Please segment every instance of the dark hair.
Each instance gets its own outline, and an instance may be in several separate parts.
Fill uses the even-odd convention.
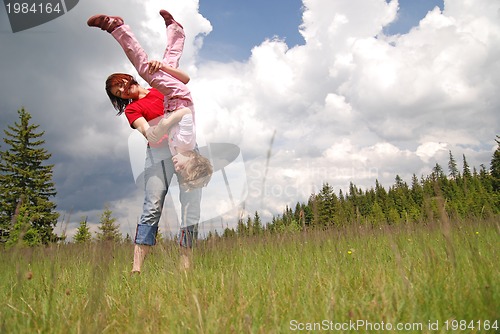
[[[125,90],[128,90],[130,86],[134,84],[138,84],[136,80],[131,75],[122,73],[114,73],[107,78],[105,86],[106,92],[114,108],[118,111],[117,115],[121,115],[125,110],[125,107],[133,101],[130,99],[124,99],[117,97],[111,92],[111,88],[116,85],[123,84],[124,80],[127,82],[125,86]]]

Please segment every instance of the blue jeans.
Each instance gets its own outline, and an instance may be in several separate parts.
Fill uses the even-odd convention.
[[[148,146],[147,153],[144,177],[145,187],[145,195],[142,214],[136,230],[135,243],[143,245],[155,245],[157,232],[165,198],[167,194],[169,185],[175,172],[170,151],[167,145],[157,148],[152,148]],[[200,218],[201,188],[193,189],[187,192],[181,185],[179,198],[181,205],[181,225],[179,233],[179,238],[180,246],[190,248],[197,236],[197,227]]]

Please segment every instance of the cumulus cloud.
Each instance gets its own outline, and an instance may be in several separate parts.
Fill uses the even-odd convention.
[[[466,146],[472,164],[489,163],[475,159],[491,155],[491,146],[481,144],[492,142],[498,130],[498,114],[494,111],[499,102],[491,88],[498,82],[498,52],[500,40],[497,4],[481,0],[472,7],[467,1],[446,2],[443,11],[436,7],[427,14],[418,25],[405,34],[385,36],[382,29],[397,18],[397,1],[337,1],[333,3],[306,0],[301,29],[306,44],[290,48],[281,40],[266,40],[254,48],[248,62],[239,64],[200,64],[198,74],[220,73],[215,82],[204,76],[202,80],[212,83],[227,79],[226,84],[232,88],[219,91],[200,81],[195,86],[195,92],[209,90],[210,94],[200,95],[197,101],[203,115],[211,120],[205,131],[209,133],[213,123],[221,122],[232,129],[227,130],[250,155],[251,162],[265,161],[271,134],[276,130],[276,138],[267,181],[262,190],[249,193],[266,197],[269,211],[308,197],[308,192],[290,191],[290,185],[298,189],[311,189],[311,185],[327,181],[341,189],[350,181],[359,185],[372,186],[377,178],[385,186],[392,184],[397,174],[409,181],[413,173],[418,175],[431,169],[436,162],[446,166],[449,149],[459,155]],[[221,100],[230,92],[232,103],[214,105],[211,100]],[[261,172],[250,176],[261,180]],[[236,116],[241,122],[226,120]]]
[[[157,13],[161,6],[168,8],[185,27],[187,38],[181,66],[191,74],[190,86],[195,102],[201,142],[229,142],[239,146],[245,161],[249,195],[244,207],[251,215],[256,209],[267,215],[281,213],[285,205],[293,206],[298,201],[303,201],[325,181],[345,192],[350,182],[363,187],[372,187],[377,179],[385,186],[392,185],[397,174],[409,182],[412,175],[426,174],[437,162],[446,167],[449,150],[457,156],[466,155],[470,166],[488,165],[498,131],[500,98],[496,91],[500,83],[500,4],[487,0],[445,0],[444,9],[434,8],[406,34],[384,35],[384,28],[397,19],[399,2],[380,0],[335,1],[303,0],[303,21],[299,29],[306,43],[290,47],[280,38],[266,39],[252,48],[249,60],[225,62],[200,60],[198,54],[213,26],[199,11],[199,0],[158,2],[132,0],[109,2],[83,1],[65,16],[30,33],[1,35],[1,71],[8,79],[1,92],[2,124],[14,122],[16,109],[24,104],[46,131],[48,148],[54,153],[59,209],[65,211],[74,210],[73,217],[97,212],[108,202],[120,220],[135,225],[141,205],[141,190],[134,184],[128,156],[127,139],[132,131],[124,119],[116,117],[103,90],[104,79],[112,72],[135,72],[114,40],[105,33],[87,28],[85,22],[90,15],[100,12],[123,16],[152,57],[160,57],[164,47],[163,23]]]

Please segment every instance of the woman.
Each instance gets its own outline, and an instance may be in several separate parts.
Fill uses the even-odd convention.
[[[193,131],[190,135],[191,150],[197,153],[194,128],[194,108],[190,92],[186,85],[189,80],[189,76],[177,68],[184,44],[184,36],[183,27],[173,19],[172,15],[163,9],[159,13],[164,19],[167,29],[167,45],[163,61],[150,61],[128,26],[124,24],[122,18],[103,15],[92,16],[87,22],[88,26],[98,27],[110,33],[121,46],[141,77],[154,88],[148,89],[141,86],[128,74],[113,74],[106,80],[106,91],[113,105],[119,114],[125,113],[131,127],[140,131],[148,140],[145,176],[145,197],[142,214],[136,232],[134,254],[133,273],[140,273],[145,256],[155,241],[164,200],[175,169],[180,180],[181,224],[179,239],[183,250],[182,259],[185,267],[189,267],[189,252],[200,216],[201,188],[188,189],[182,181],[186,164],[194,158],[185,158],[184,151],[173,157],[168,144],[171,139],[163,135],[172,127],[180,124],[180,119],[187,114],[191,115]],[[168,121],[163,120],[164,113],[174,112]],[[173,116],[183,115],[176,124]]]

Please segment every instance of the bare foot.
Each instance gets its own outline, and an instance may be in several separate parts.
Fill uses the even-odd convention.
[[[191,266],[191,261],[189,256],[185,254],[181,254],[180,259],[180,266],[181,270],[187,271],[190,270]]]

